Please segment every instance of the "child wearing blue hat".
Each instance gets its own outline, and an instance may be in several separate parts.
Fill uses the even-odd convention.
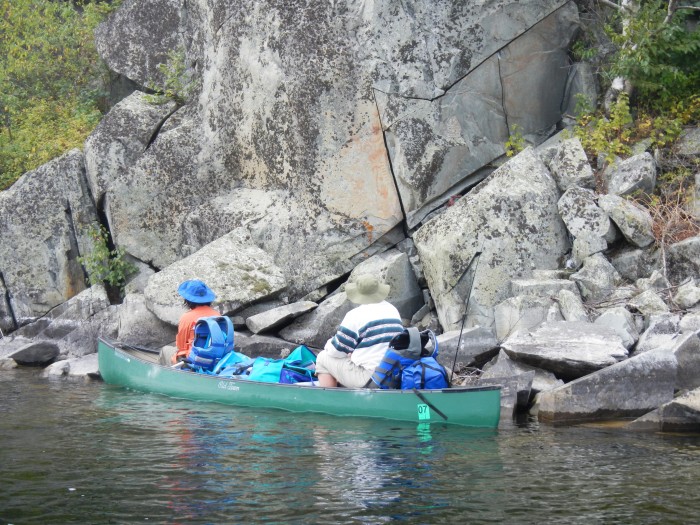
[[[177,363],[179,359],[186,358],[192,346],[194,338],[194,328],[198,319],[202,317],[217,316],[221,315],[218,311],[214,310],[210,305],[216,299],[216,295],[205,283],[200,280],[189,280],[180,284],[178,288],[178,293],[184,300],[185,305],[189,310],[181,316],[178,325],[178,332],[176,338],[176,344],[177,350],[172,359],[173,364]]]

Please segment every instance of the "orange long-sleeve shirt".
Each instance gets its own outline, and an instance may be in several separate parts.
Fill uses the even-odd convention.
[[[173,363],[177,363],[178,358],[187,356],[191,348],[194,338],[194,328],[197,321],[200,317],[220,316],[220,313],[209,306],[200,305],[182,315],[179,321],[178,328],[178,332],[176,336],[176,343],[177,351],[173,358]]]

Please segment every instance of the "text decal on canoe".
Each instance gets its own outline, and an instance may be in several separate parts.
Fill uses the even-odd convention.
[[[417,405],[418,415],[418,419],[421,420],[429,420],[431,419],[429,406],[426,404],[419,404]]]
[[[234,383],[224,381],[220,381],[217,386],[220,389],[228,390],[233,391],[238,391],[241,389]]]

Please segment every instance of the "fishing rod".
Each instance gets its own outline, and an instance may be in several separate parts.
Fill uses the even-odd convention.
[[[463,330],[468,313],[469,303],[475,279],[478,266],[478,260],[483,251],[477,251],[472,258],[464,273],[468,272],[472,264],[476,261],[473,274],[465,304],[465,310],[462,321],[457,345],[450,376],[450,383],[451,385],[457,358],[460,347]]]

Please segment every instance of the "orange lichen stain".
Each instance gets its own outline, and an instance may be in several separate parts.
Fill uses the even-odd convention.
[[[362,221],[361,223],[363,227],[367,230],[367,234],[368,240],[370,244],[373,242],[373,238],[374,226],[367,221]]]

